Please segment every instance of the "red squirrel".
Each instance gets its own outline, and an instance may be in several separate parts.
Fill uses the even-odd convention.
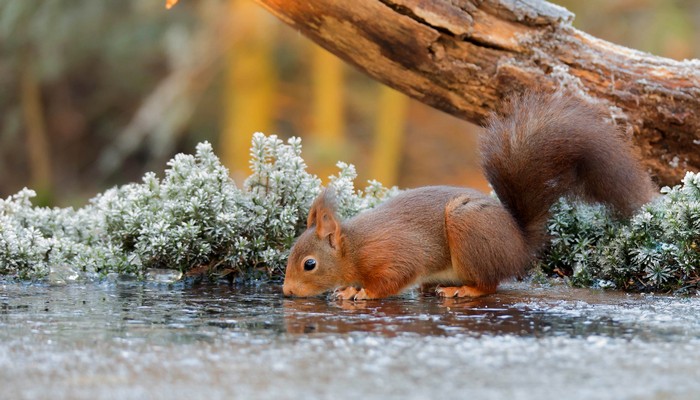
[[[483,171],[499,199],[469,188],[434,186],[406,190],[376,207],[343,222],[338,218],[333,190],[325,189],[313,202],[307,220],[307,228],[293,246],[286,269],[283,291],[288,296],[313,296],[335,289],[334,296],[340,299],[374,299],[395,295],[414,285],[437,285],[437,295],[449,297],[477,297],[494,293],[502,280],[522,276],[547,241],[546,228],[550,207],[562,196],[572,196],[586,201],[604,203],[620,216],[627,217],[655,196],[656,189],[616,128],[606,120],[604,111],[571,95],[534,93],[519,96],[504,103],[503,115],[491,115],[480,143]]]

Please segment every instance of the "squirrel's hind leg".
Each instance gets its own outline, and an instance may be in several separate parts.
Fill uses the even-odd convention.
[[[420,286],[420,293],[433,293],[441,297],[446,297],[450,298],[455,297],[470,297],[475,298],[495,293],[497,286],[482,288],[468,285],[458,286],[441,286],[438,284],[424,284]]]
[[[467,297],[476,298],[495,293],[497,286],[494,286],[485,288],[481,288],[473,286],[463,285],[465,286],[453,287],[438,287],[435,291],[438,296],[443,297]]]
[[[436,294],[446,297],[478,297],[495,293],[500,281],[519,275],[527,263],[528,253],[522,234],[509,213],[495,200],[485,196],[466,194],[454,198],[446,204],[445,213],[446,236],[449,248],[452,266],[461,286],[453,285],[436,289]]]

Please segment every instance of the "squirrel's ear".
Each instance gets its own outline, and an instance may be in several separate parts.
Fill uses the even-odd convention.
[[[307,228],[315,227],[316,235],[320,238],[328,237],[330,245],[334,248],[339,248],[341,237],[341,230],[340,221],[337,216],[336,209],[335,194],[332,189],[326,188],[315,200],[311,207],[307,221]]]
[[[336,207],[335,194],[333,190],[329,188],[324,188],[311,205],[307,221],[307,229],[319,225],[319,221],[323,219],[323,215],[329,213],[335,216],[336,212]]]

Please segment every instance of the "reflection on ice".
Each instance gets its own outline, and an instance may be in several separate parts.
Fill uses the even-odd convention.
[[[68,284],[56,286],[0,283],[0,384],[5,398],[276,398],[430,398],[448,396],[462,398],[691,398],[700,388],[700,299],[644,295],[515,284],[505,287],[495,295],[481,299],[443,299],[411,292],[399,298],[363,302],[331,301],[325,298],[294,299],[282,297],[278,287],[246,288],[210,285],[192,286],[110,279],[101,284]]]

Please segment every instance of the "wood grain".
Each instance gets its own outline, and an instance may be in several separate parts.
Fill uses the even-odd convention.
[[[276,16],[344,60],[356,66],[376,79],[429,105],[475,123],[482,123],[504,97],[531,87],[573,91],[609,108],[611,116],[634,140],[646,165],[661,185],[676,184],[687,170],[698,170],[700,166],[700,60],[675,61],[623,47],[591,36],[572,27],[573,13],[543,0],[361,0],[255,0]]]

